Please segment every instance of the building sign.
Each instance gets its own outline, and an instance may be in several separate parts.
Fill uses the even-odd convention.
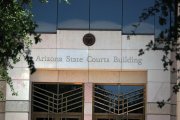
[[[154,69],[163,69],[162,63],[161,61],[162,55],[163,55],[161,51],[153,52],[148,52],[144,55],[140,56],[138,56],[138,50],[86,50],[58,49],[48,49],[47,51],[39,49],[37,49],[35,54],[33,54],[34,61],[37,68],[44,68],[67,69],[72,70],[70,69],[77,70],[91,69],[94,70],[116,70],[127,69],[136,70],[141,69],[139,70]]]
[[[67,56],[59,57],[55,57],[41,56],[37,56],[35,60],[35,61],[42,62],[54,62],[69,63],[85,63],[83,62],[87,63],[85,62],[94,63],[130,63],[140,65],[142,65],[142,59],[140,58],[136,58],[133,56],[124,56],[120,57],[116,56],[108,57],[101,57],[87,56],[86,58],[80,57]]]

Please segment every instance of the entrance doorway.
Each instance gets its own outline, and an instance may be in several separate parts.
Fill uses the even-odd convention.
[[[144,95],[145,91],[144,86],[140,86],[120,85],[95,85],[94,88],[94,100],[93,98],[94,110],[94,120],[144,120],[145,118],[145,97]]]
[[[32,86],[32,120],[82,120],[83,114],[83,87],[82,85],[66,84],[59,84],[39,83],[33,83]]]

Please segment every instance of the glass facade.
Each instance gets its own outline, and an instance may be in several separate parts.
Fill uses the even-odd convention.
[[[90,0],[90,15],[89,13],[90,19],[90,29],[101,29],[120,30],[122,25],[122,0]]]
[[[56,32],[57,28],[57,0],[49,0],[49,2],[47,3],[42,3],[38,0],[33,0],[32,10],[33,16],[34,14],[34,19],[36,22],[38,26],[36,30],[38,32]]]
[[[52,120],[65,119],[74,118],[76,119],[77,117],[81,118],[83,110],[82,108],[83,106],[83,93],[82,89],[83,89],[82,85],[64,84],[51,84],[33,83],[32,88],[32,119],[35,120]],[[76,113],[76,117],[72,116]]]
[[[134,29],[133,25],[138,23],[139,19],[138,21],[140,15],[144,9],[154,5],[154,0],[118,0],[70,0],[70,4],[65,3],[64,1],[54,0],[50,1],[46,4],[43,4],[36,0],[33,1],[33,6],[32,10],[34,15],[34,19],[37,23],[40,26],[35,30],[38,32],[56,32],[57,29],[68,30],[66,29],[83,30],[121,30],[125,34],[131,34]],[[151,18],[141,23],[137,30],[136,29],[136,34],[157,34],[164,27],[160,27],[157,23],[158,23],[157,18],[159,17],[151,17]]]
[[[93,115],[93,120],[109,119],[116,120],[121,119],[126,120],[130,120],[135,118],[138,120],[144,120],[145,102],[145,97],[144,95],[145,91],[144,86],[130,85],[120,85],[116,84],[114,85],[108,84],[106,85],[94,84],[93,88],[88,87],[88,88],[81,85],[70,84],[54,83],[37,83],[33,82],[32,87],[32,116],[33,120],[57,120],[61,119],[68,120],[83,120],[83,115],[92,108],[90,106],[86,109],[87,103],[87,97],[88,95],[88,99],[91,99],[93,104],[88,104],[92,105]],[[89,94],[87,95],[87,90]],[[91,97],[91,92],[93,93]],[[83,110],[83,106],[85,106],[84,108]]]
[[[64,3],[66,2],[59,2],[58,5],[58,28],[61,29],[88,29],[89,23],[88,24],[89,18],[89,1],[87,0],[73,0],[69,2],[71,3],[69,4]]]
[[[139,17],[145,8],[147,8],[151,6],[153,6],[154,2],[154,0],[147,0],[149,1],[145,0],[123,0],[123,33],[127,34],[129,33],[133,33],[131,32],[135,29],[134,28],[132,25],[136,25],[137,23],[138,25]],[[146,22],[141,22],[140,26],[137,28],[135,32],[141,34],[153,34],[154,32],[154,17],[151,17],[151,18],[145,21]]]

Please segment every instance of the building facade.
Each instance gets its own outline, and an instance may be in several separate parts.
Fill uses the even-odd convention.
[[[0,120],[77,120],[176,120],[176,104],[177,100],[171,89],[174,82],[170,80],[174,77],[169,71],[164,71],[162,63],[163,52],[161,50],[157,51],[150,51],[141,56],[137,56],[140,48],[145,48],[150,41],[155,41],[156,36],[161,29],[156,23],[156,18],[149,19],[147,22],[141,23],[140,27],[136,30],[136,35],[132,35],[133,26],[140,12],[145,7],[154,3],[153,1],[139,0],[137,7],[131,7],[137,4],[138,0],[109,0],[102,1],[90,0],[80,0],[74,1],[69,5],[59,1],[54,0],[45,5],[35,2],[33,10],[36,19],[39,25],[37,32],[41,33],[42,42],[32,46],[32,53],[37,71],[31,75],[26,62],[23,60],[14,66],[16,67],[8,72],[12,78],[15,88],[18,92],[18,96],[12,96],[9,86],[2,87],[6,96],[6,100],[1,102],[1,106]],[[167,100],[170,96],[172,99],[162,108],[157,107],[157,101]]]

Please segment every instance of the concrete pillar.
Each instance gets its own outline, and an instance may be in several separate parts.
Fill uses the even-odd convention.
[[[180,92],[178,92],[177,95],[177,105],[176,110],[177,120],[180,120]]]
[[[92,100],[93,94],[93,84],[91,83],[85,83],[84,86],[84,120],[92,120],[93,110],[93,104]]]
[[[5,120],[5,98],[4,100],[0,100],[0,120]],[[2,91],[5,97],[6,95],[6,81],[0,80],[0,91]]]
[[[30,72],[29,74],[29,69],[24,67],[24,68],[20,66],[21,67],[16,67],[13,69],[9,71],[9,75],[11,76],[13,83],[14,88],[17,93],[18,91],[18,95],[17,96],[13,96],[11,90],[9,86],[7,84],[6,91],[6,95],[5,112],[5,120],[29,120],[29,112],[30,102],[29,91],[30,83],[29,78]]]

